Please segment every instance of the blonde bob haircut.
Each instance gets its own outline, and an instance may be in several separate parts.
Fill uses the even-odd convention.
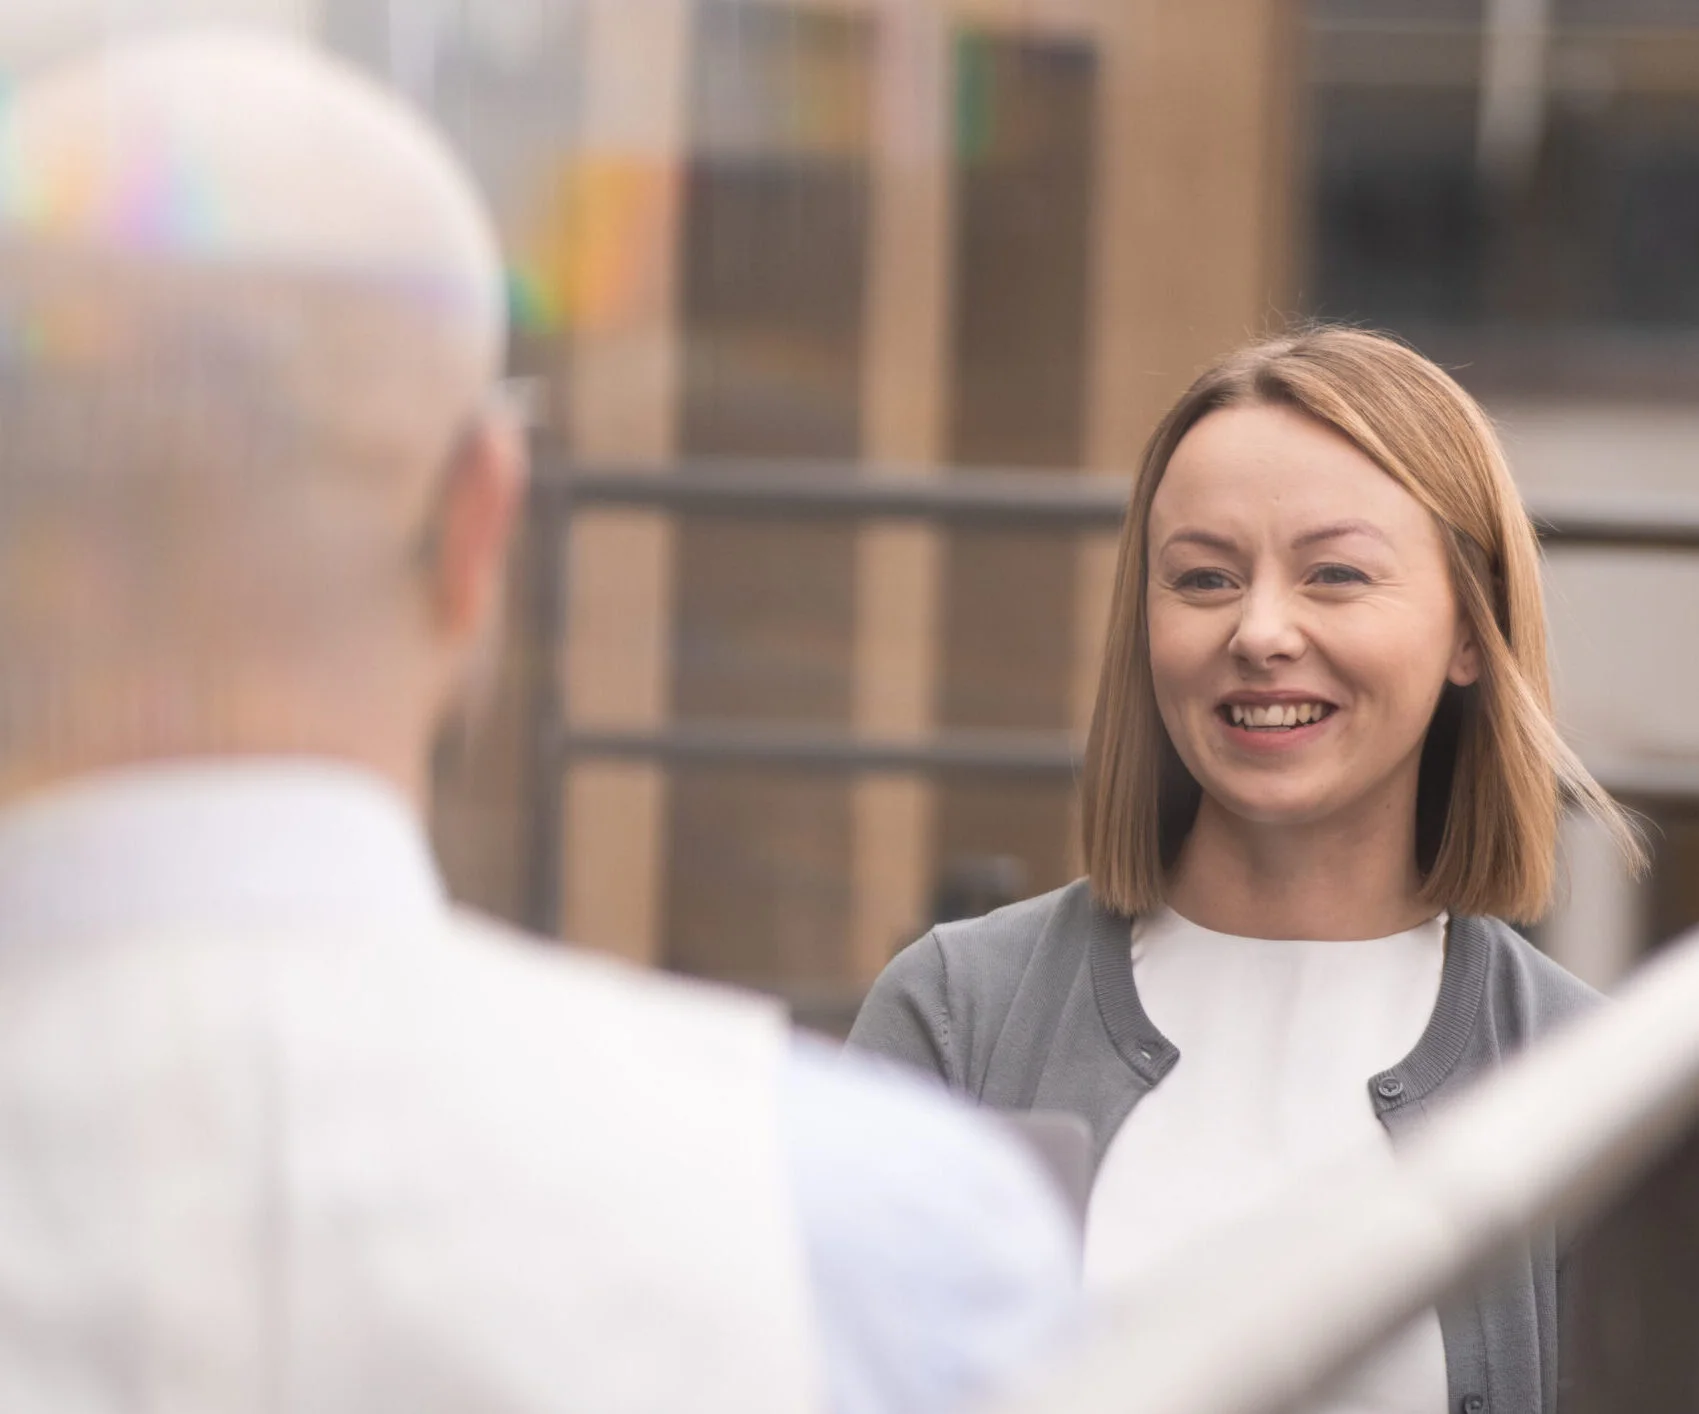
[[[1557,825],[1566,801],[1605,824],[1636,869],[1645,857],[1635,828],[1561,739],[1552,719],[1538,543],[1491,424],[1474,400],[1439,367],[1393,339],[1349,328],[1318,327],[1239,350],[1203,373],[1165,416],[1147,445],[1134,483],[1121,538],[1106,649],[1082,773],[1082,828],[1086,867],[1099,902],[1129,916],[1155,908],[1196,813],[1201,791],[1168,740],[1153,692],[1147,634],[1147,532],[1152,502],[1175,449],[1189,430],[1214,410],[1272,404],[1299,412],[1348,440],[1420,502],[1441,526],[1456,598],[1479,650],[1480,678],[1468,688],[1446,685],[1423,746],[1416,812],[1417,861],[1426,902],[1454,913],[1529,922],[1545,913],[1554,885]]]

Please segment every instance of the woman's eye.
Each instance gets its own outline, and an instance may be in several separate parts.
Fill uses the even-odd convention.
[[[1318,567],[1311,576],[1314,582],[1325,585],[1363,584],[1368,582],[1368,576],[1359,570],[1346,565],[1332,564]]]
[[[1230,588],[1232,582],[1226,574],[1218,570],[1206,569],[1199,569],[1183,573],[1176,580],[1177,587],[1190,590],[1210,591]]]

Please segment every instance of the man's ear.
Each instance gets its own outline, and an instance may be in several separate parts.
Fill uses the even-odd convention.
[[[528,471],[524,438],[514,418],[503,411],[483,414],[464,439],[445,480],[439,506],[434,562],[431,568],[431,606],[436,629],[450,642],[465,643],[477,637],[499,604],[508,549],[522,502]]]

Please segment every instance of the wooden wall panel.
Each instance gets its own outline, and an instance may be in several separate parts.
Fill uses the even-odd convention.
[[[906,474],[937,475],[946,392],[946,333],[949,307],[951,196],[949,180],[948,25],[937,7],[889,6],[883,15],[874,93],[872,221],[866,286],[863,454],[872,466]],[[936,530],[922,525],[869,523],[857,533],[854,728],[878,738],[923,739],[936,727],[942,542]],[[854,787],[854,883],[847,982],[863,987],[928,920],[935,863],[936,792],[927,777],[881,774],[859,778]]]
[[[950,461],[963,466],[1018,466],[1074,475],[1083,458],[1095,275],[1092,239],[1103,54],[1090,39],[974,25],[958,30],[952,54],[956,266],[952,309]],[[1052,731],[1068,728],[1072,718],[1075,549],[1072,537],[963,529],[949,537],[945,571],[941,720],[952,727]],[[1071,781],[1015,782],[990,776],[949,781],[941,790],[938,890],[996,902],[967,879],[1000,877],[1012,891],[1041,891],[1069,878]]]
[[[862,451],[865,287],[869,218],[869,115],[875,31],[864,15],[750,0],[703,0],[692,62],[692,157],[683,245],[683,334],[686,350],[682,442],[686,458],[770,458],[804,478],[816,460],[854,460]],[[854,785],[840,773],[727,766],[675,772],[665,913],[666,962],[690,972],[765,985],[810,1005],[840,982],[849,968]],[[680,525],[674,633],[676,719],[848,729],[852,720],[857,639],[857,530],[852,523],[685,520]]]
[[[569,420],[573,454],[579,461],[640,472],[666,464],[676,451],[679,362],[675,260],[682,190],[690,0],[585,0],[585,74],[581,138],[586,163],[610,175],[604,191],[640,205],[648,218],[630,231],[626,287],[618,318],[579,323],[572,348]],[[568,721],[575,727],[655,728],[665,724],[669,698],[674,530],[664,518],[632,514],[584,514],[572,525],[566,694]],[[660,908],[665,843],[666,779],[652,764],[581,760],[572,764],[564,785],[563,914],[569,937],[643,961],[655,961],[660,947]]]

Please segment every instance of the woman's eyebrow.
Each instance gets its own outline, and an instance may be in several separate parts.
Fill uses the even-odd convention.
[[[1162,545],[1164,551],[1177,544],[1186,543],[1194,544],[1229,554],[1237,553],[1240,546],[1231,538],[1224,535],[1199,529],[1188,528],[1179,530],[1169,535]]]
[[[1380,528],[1368,522],[1360,520],[1344,520],[1315,528],[1296,537],[1292,543],[1293,548],[1303,548],[1325,541],[1353,535],[1365,535],[1390,545],[1390,540]]]

